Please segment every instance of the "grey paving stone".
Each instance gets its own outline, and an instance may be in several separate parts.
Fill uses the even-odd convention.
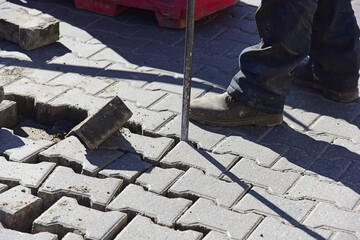
[[[74,198],[63,197],[58,201],[35,220],[32,228],[32,232],[35,233],[47,231],[56,234],[61,238],[65,236],[69,232],[76,232],[84,235],[86,239],[112,239],[116,233],[122,229],[126,223],[127,219],[127,215],[123,213],[113,211],[111,212],[103,212],[78,205],[77,201]]]
[[[330,145],[322,155],[323,158],[336,159],[340,159],[344,158],[348,159],[357,160],[359,159],[360,151],[360,144],[359,142],[355,142],[352,140],[338,138],[340,139],[335,139],[332,145]]]
[[[32,234],[15,231],[16,230],[4,229],[0,228],[0,239],[13,240],[58,240],[57,235],[46,232],[36,233],[38,234]]]
[[[9,67],[5,73],[7,74],[7,77],[13,78],[14,80],[17,79],[26,78],[37,84],[44,84],[48,82],[50,80],[62,74],[63,73],[55,69],[49,68],[48,70],[48,66],[44,65],[43,67],[42,62],[38,64],[34,63],[28,63],[24,66],[18,67],[13,66]],[[11,76],[8,75],[10,72],[15,73]],[[42,52],[42,55],[44,55],[44,52]]]
[[[0,193],[1,193],[7,190],[8,188],[9,187],[5,184],[0,183]]]
[[[39,161],[45,161],[54,162],[61,165],[73,168],[75,172],[85,174],[85,175],[96,176],[99,171],[112,162],[124,154],[120,151],[114,150],[103,150],[99,149],[95,150],[90,150],[83,145],[77,137],[71,136],[66,138],[53,146],[47,149],[39,154]]]
[[[10,187],[12,187],[20,184],[21,185],[29,188],[33,190],[33,193],[37,191],[41,184],[47,177],[55,167],[56,164],[52,163],[44,162],[35,164],[21,163],[11,162],[0,156],[0,183],[6,184]]]
[[[360,238],[360,212],[353,212],[342,210],[338,208],[331,204],[325,203],[319,203],[317,206],[305,220],[304,225],[311,227],[329,227],[333,229],[338,229],[347,231],[353,234],[358,238]]]
[[[317,231],[308,230],[306,231],[302,229],[288,225],[280,221],[270,217],[266,217],[249,237],[248,240],[261,239],[272,239],[285,240],[292,239],[296,240],[296,239],[300,240],[311,239],[327,239],[331,236],[326,232],[322,232],[318,233]]]
[[[311,165],[316,159],[306,154],[304,151],[295,149],[291,149],[281,156],[281,158],[277,161],[275,163],[271,168],[274,170],[283,171],[292,171],[302,173],[311,166]]]
[[[217,154],[209,153],[205,151],[195,149],[191,144],[184,142],[180,142],[160,161],[160,165],[168,167],[173,167],[185,169],[192,167],[200,169],[204,171],[208,174],[213,176],[218,177],[223,173],[227,171],[233,165],[238,158],[234,156],[229,154]]]
[[[188,200],[180,198],[170,199],[150,192],[146,192],[141,186],[130,184],[111,202],[106,209],[109,210],[124,211],[130,214],[139,213],[148,217],[153,218],[156,223],[164,226],[173,227],[176,221],[186,209],[190,206],[192,202]]]
[[[116,64],[122,64],[126,67],[128,67],[132,65],[132,64],[119,53],[115,47],[111,48],[107,47],[98,52],[92,56],[91,57],[90,59],[97,60],[104,60],[112,62]],[[118,36],[110,34],[108,34],[109,37],[112,36],[116,38],[118,38]],[[120,46],[115,46],[118,47]]]
[[[169,111],[180,114],[182,111],[182,95],[174,94],[168,94],[166,97],[161,100],[151,107],[152,110],[159,111]]]
[[[122,179],[127,183],[134,182],[137,177],[143,172],[151,166],[149,163],[142,161],[140,156],[136,154],[131,153],[127,153],[114,161],[99,172],[99,177],[103,178],[110,177],[118,178]]]
[[[71,52],[76,54],[78,56],[83,58],[87,58],[104,48],[107,47],[103,44],[87,44],[76,40],[71,38],[63,37],[61,39],[60,37],[59,43],[60,43],[70,50]]]
[[[337,181],[340,177],[345,171],[345,170],[349,170],[349,174],[351,170],[349,169],[349,165],[350,167],[352,161],[348,159],[344,158],[332,159],[321,156],[320,158],[316,159],[312,165],[306,170],[305,174],[312,175],[316,175],[320,179],[318,180],[332,182]],[[349,178],[353,178],[356,179],[355,175],[349,175]]]
[[[3,193],[0,194],[0,221],[6,228],[10,228],[14,230],[22,231],[26,231],[30,229],[33,221],[41,214],[42,210],[42,202],[41,198],[31,195],[31,189],[21,186],[16,186]]]
[[[351,209],[353,209],[359,200],[360,198],[359,194],[355,192],[349,187],[332,183],[320,181],[315,177],[311,176],[303,176],[295,185],[290,191],[289,194],[290,197],[315,199],[325,201],[334,202],[340,207]]]
[[[116,149],[121,151],[128,152],[136,153],[142,155],[144,160],[156,163],[169,151],[172,149],[176,142],[172,139],[163,137],[157,138],[149,137],[132,133],[126,128],[122,128],[122,129],[111,137],[100,146],[100,148],[105,149]]]
[[[136,183],[139,184],[149,191],[152,192],[156,193],[160,195],[165,195],[169,187],[174,184],[177,179],[184,173],[184,171],[174,168],[165,169],[157,167],[153,167],[151,168],[150,168],[140,176],[136,179]]]
[[[91,34],[84,30],[67,22],[61,21],[59,26],[60,30],[60,36],[62,36],[71,37],[77,41],[82,42],[86,42],[93,38],[93,37]]]
[[[279,217],[291,222],[295,220],[299,223],[305,215],[306,216],[310,211],[316,204],[314,201],[306,200],[294,200],[286,198],[283,196],[278,196],[267,193],[267,191],[261,188],[253,187],[233,208],[233,209],[241,212],[248,211],[267,215],[271,215]]]
[[[0,128],[4,127],[6,128],[10,128],[14,127],[17,123],[18,121],[17,106],[16,102],[12,101],[5,100],[1,102],[0,103]],[[1,95],[0,97],[1,99]]]
[[[244,214],[237,213],[217,206],[212,201],[201,198],[195,202],[190,209],[185,212],[185,214],[176,222],[182,227],[188,229],[200,229],[204,228],[208,230],[214,230],[226,234],[228,234],[231,239],[244,239],[254,228],[260,220],[262,218],[260,216],[252,213]]]
[[[2,24],[2,28],[0,32],[0,39],[5,39],[13,42],[18,43],[21,48],[28,51],[50,44],[56,42],[59,38],[59,21],[48,15],[43,15],[45,14],[35,16],[31,14],[29,14],[27,10],[23,8],[13,9],[15,8],[1,8],[0,12]]]
[[[356,236],[355,236],[352,234],[347,233],[343,232],[339,232],[335,233],[333,238],[331,239],[334,240],[355,240],[357,239]]]
[[[62,240],[84,240],[83,236],[81,235],[69,232],[69,233],[66,234]]]
[[[44,183],[38,192],[38,196],[42,198],[45,207],[49,207],[63,196],[72,197],[76,199],[81,204],[96,209],[104,211],[106,206],[107,206],[115,195],[119,192],[122,185],[122,180],[112,178],[100,179],[83,175],[77,174],[70,168],[59,166],[53,172]]]
[[[230,239],[226,234],[215,231],[211,231],[202,239],[205,240],[230,240]]]
[[[255,161],[243,158],[227,173],[225,174],[225,178],[236,182],[240,180],[247,182],[253,183],[254,185],[258,185],[269,189],[270,192],[280,194],[284,194],[293,184],[299,177],[300,173],[275,171],[268,168],[257,165]]]
[[[320,115],[317,113],[310,112],[301,110],[302,109],[295,109],[285,108],[283,113],[284,115],[284,121],[292,128],[298,131],[308,131],[310,126]]]
[[[116,240],[130,239],[133,240],[141,240],[145,239],[152,240],[165,240],[169,239],[184,240],[198,240],[202,238],[202,233],[197,232],[189,230],[187,231],[181,231],[172,229],[154,224],[150,219],[142,216],[138,215],[131,221],[115,239]]]
[[[201,170],[190,168],[184,175],[180,177],[178,181],[169,189],[169,194],[178,197],[190,198],[194,199],[202,197],[210,200],[214,201],[217,205],[229,208],[238,200],[243,196],[250,187],[245,184],[241,185],[237,183],[233,182],[226,182],[222,180],[204,174]]]
[[[351,162],[350,166],[347,169],[343,174],[341,178],[340,179],[341,182],[347,185],[350,184],[358,184],[360,183],[360,179],[358,173],[359,175],[360,169],[360,162]]]

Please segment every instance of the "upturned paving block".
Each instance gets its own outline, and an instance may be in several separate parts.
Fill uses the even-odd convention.
[[[215,154],[200,150],[196,150],[191,144],[181,141],[160,161],[160,165],[185,169],[187,169],[191,167],[200,169],[204,171],[208,174],[213,176],[218,177],[225,172],[234,164],[238,157],[228,154]]]
[[[278,150],[278,151],[274,151],[273,148],[276,150],[276,146],[271,146],[261,145],[237,136],[230,136],[215,149],[214,152],[221,153],[232,153],[244,157],[255,160],[259,164],[268,167],[272,165],[285,151],[285,149]]]
[[[119,178],[123,180],[127,183],[134,182],[137,177],[143,172],[151,166],[149,163],[142,161],[140,156],[136,154],[131,153],[127,153],[116,160],[107,166],[102,170],[98,174],[100,178],[105,178],[110,177]]]
[[[308,200],[293,200],[278,196],[269,194],[266,190],[262,189],[263,188],[254,187],[232,208],[242,212],[247,211],[256,212],[261,214],[270,215],[276,216],[287,220],[294,219],[299,222],[301,221],[303,217],[310,212],[310,211],[316,204],[315,202]]]
[[[136,179],[136,183],[139,184],[149,191],[152,192],[156,193],[160,195],[165,195],[168,188],[185,172],[174,168],[165,169],[157,167],[154,167],[149,169]]]
[[[359,194],[348,187],[343,185],[339,185],[335,183],[325,182],[319,180],[315,177],[309,176],[303,176],[290,191],[289,194],[290,197],[299,198],[303,198],[316,199],[324,201],[334,202],[340,207],[351,209],[356,205],[360,198]]]
[[[52,17],[48,15],[43,14],[35,16],[28,13],[27,9],[20,8],[16,9],[10,8],[0,8],[0,15],[1,16],[0,23],[1,25],[0,30],[0,39],[5,39],[12,42],[18,43],[21,48],[28,51],[44,46],[48,45],[55,42],[59,39],[59,21]]]
[[[106,140],[110,137],[123,126],[126,121],[132,116],[132,112],[131,112],[120,98],[116,96],[109,101],[101,108],[95,112],[91,114],[84,120],[79,124],[72,129],[69,135],[76,135],[86,144],[88,148],[93,149],[97,148],[99,146]]]
[[[39,161],[45,161],[54,162],[60,165],[69,167],[73,168],[75,172],[85,174],[85,175],[96,176],[99,171],[112,162],[117,159],[125,153],[115,150],[103,150],[99,149],[93,150],[88,149],[76,136],[71,136],[66,138],[53,146],[47,149],[39,154]]]
[[[33,234],[25,233],[13,230],[7,229],[3,228],[5,229],[0,228],[0,239],[13,240],[58,240],[58,236],[57,235],[46,232],[36,233],[38,234]]]
[[[122,185],[122,180],[112,178],[100,179],[83,175],[77,174],[70,168],[59,166],[54,171],[48,178],[39,190],[37,195],[42,198],[44,202],[44,206],[48,207],[64,196],[75,198],[81,204],[99,210],[104,210],[111,200],[118,192]]]
[[[105,149],[116,149],[121,151],[128,152],[136,153],[142,155],[144,160],[156,163],[175,145],[175,141],[173,139],[162,137],[158,138],[154,138],[136,134],[131,133],[128,129],[124,128],[115,134],[102,144],[100,148]]]
[[[200,197],[212,200],[218,205],[230,208],[236,201],[242,197],[249,188],[246,184],[240,185],[234,182],[226,182],[222,180],[204,174],[201,170],[190,168],[184,175],[180,177],[178,181],[169,189],[169,194],[177,197],[181,197],[193,199],[200,198]]]
[[[62,240],[84,240],[83,236],[81,235],[69,232],[69,233],[66,234]]]
[[[123,228],[127,221],[127,216],[126,214],[114,211],[110,212],[103,212],[78,205],[77,201],[74,198],[63,197],[41,215],[33,222],[32,232],[35,233],[47,231],[56,234],[61,238],[69,232],[76,232],[84,235],[86,239],[98,239],[104,240],[113,239],[114,235]]]
[[[360,238],[360,212],[354,212],[342,210],[331,204],[325,203],[319,203],[316,207],[311,213],[304,221],[304,225],[311,227],[329,227],[334,229],[338,229],[349,232],[353,233],[358,238]]]
[[[300,173],[275,171],[268,168],[257,165],[255,161],[243,158],[227,173],[225,175],[225,179],[230,179],[235,182],[240,180],[264,187],[269,189],[273,193],[284,194],[293,184],[300,176]]]
[[[11,130],[2,128],[0,130],[0,154],[8,157],[10,161],[17,162],[35,162],[37,159],[39,153],[45,149],[46,149],[54,144],[53,142],[46,140],[33,140],[17,136],[13,134]]]
[[[214,231],[212,231],[208,233],[203,239],[204,240],[230,240],[230,239],[226,234]]]
[[[18,122],[17,106],[16,102],[12,101],[5,100],[1,102],[0,103],[0,127],[11,128],[15,126]]]
[[[188,229],[201,229],[214,230],[228,235],[232,239],[244,239],[250,233],[260,220],[261,216],[251,213],[243,214],[237,213],[215,205],[212,201],[201,198],[195,202],[190,209],[188,209],[185,213],[177,222],[181,227]]]
[[[127,239],[136,240],[142,240],[146,239],[151,240],[166,240],[170,239],[183,240],[200,240],[202,237],[202,233],[196,232],[191,230],[183,231],[174,230],[167,227],[161,226],[155,224],[148,218],[138,215],[129,223],[115,239],[116,240],[123,240]]]
[[[12,187],[20,184],[21,185],[29,188],[33,190],[35,193],[42,183],[56,166],[56,164],[52,163],[44,162],[35,164],[21,163],[11,162],[0,156],[0,183],[6,184],[10,187]]]
[[[42,202],[41,198],[31,195],[31,189],[21,186],[16,186],[5,192],[0,194],[0,221],[6,228],[10,228],[14,230],[22,231],[26,231],[30,229],[33,221],[41,214],[42,210]]]
[[[141,186],[130,184],[110,203],[106,209],[109,210],[124,211],[131,214],[139,213],[146,216],[154,219],[156,223],[170,227],[174,226],[175,222],[181,215],[192,203],[190,200],[180,198],[172,199],[167,198],[150,192],[146,192]]]
[[[0,183],[0,193],[1,193],[7,190],[8,188],[9,187],[5,184]]]
[[[298,240],[302,240],[309,239],[307,240],[320,239],[327,239],[331,236],[327,232],[313,231],[309,229],[306,230],[294,227],[281,222],[280,221],[270,217],[266,217],[254,231],[247,239],[251,240],[260,239],[271,239],[286,240],[291,239]]]

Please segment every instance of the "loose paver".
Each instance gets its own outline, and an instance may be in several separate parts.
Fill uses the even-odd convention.
[[[115,239],[116,240],[130,239],[133,240],[142,240],[146,239],[151,240],[166,240],[170,239],[183,240],[200,240],[202,237],[202,233],[196,232],[191,230],[183,231],[178,231],[171,229],[167,227],[161,226],[155,224],[148,218],[138,215],[129,223]]]
[[[165,195],[168,188],[185,172],[183,171],[175,168],[171,168],[165,169],[158,167],[154,167],[150,168],[140,176],[136,179],[136,183],[139,184],[149,191],[152,192],[156,193],[160,195]]]
[[[243,212],[246,211],[256,212],[261,214],[277,216],[291,222],[295,221],[300,222],[310,211],[317,204],[313,201],[307,200],[294,200],[286,198],[283,196],[278,196],[270,194],[264,189],[256,187],[253,187],[232,209]]]
[[[202,239],[205,240],[230,240],[230,239],[226,234],[215,231],[211,231]]]
[[[151,166],[149,163],[142,161],[140,156],[136,154],[130,153],[128,153],[124,155],[117,159],[113,162],[100,171],[98,175],[102,178],[111,177],[123,179],[126,183],[134,182],[137,177],[143,172]]]
[[[16,102],[12,101],[5,100],[1,102],[0,103],[0,128],[5,127],[5,128],[9,128],[13,127],[17,124],[18,120],[17,106]],[[0,97],[1,99],[1,95]]]
[[[228,234],[231,239],[242,239],[246,237],[257,224],[260,220],[261,216],[251,213],[243,214],[237,213],[215,205],[212,201],[201,198],[195,202],[190,209],[188,209],[185,213],[177,222],[181,227],[188,229],[199,229],[204,228],[209,230],[213,230],[224,233],[224,234]]]
[[[334,202],[340,207],[351,209],[353,209],[359,200],[360,198],[359,194],[350,188],[345,186],[333,183],[325,182],[319,180],[315,177],[311,176],[303,176],[294,186],[289,193],[289,197],[316,199],[324,201]],[[338,194],[334,194],[335,191]]]
[[[58,201],[35,220],[33,224],[32,232],[35,233],[47,231],[56,234],[61,238],[69,232],[73,232],[75,231],[84,235],[86,239],[99,239],[103,240],[112,239],[116,233],[122,229],[126,223],[127,219],[127,215],[116,211],[107,212],[103,212],[78,205],[77,201],[74,198],[63,197]]]
[[[103,150],[99,149],[93,150],[88,149],[79,139],[74,136],[70,136],[61,141],[53,146],[47,149],[39,154],[39,161],[45,161],[54,162],[60,165],[67,166],[73,168],[76,172],[80,172],[85,175],[96,176],[98,172],[110,163],[118,158],[124,154],[120,151],[114,150]]]
[[[83,236],[81,235],[69,232],[69,233],[66,234],[62,240],[84,240]]]
[[[185,169],[192,167],[200,169],[204,171],[208,174],[218,177],[225,172],[234,164],[238,157],[228,154],[217,154],[209,153],[205,151],[195,149],[191,144],[184,142],[180,142],[160,161],[160,165]]]
[[[43,162],[35,164],[21,163],[11,162],[0,156],[0,183],[6,184],[10,187],[12,187],[20,184],[21,185],[29,188],[35,191],[39,188],[42,183],[47,177],[55,167],[56,164],[54,163]]]
[[[154,219],[156,223],[170,227],[174,226],[175,222],[186,209],[190,206],[192,202],[190,200],[179,198],[172,199],[149,192],[147,192],[140,186],[130,184],[110,203],[106,209],[109,210],[125,211],[132,214],[137,213],[147,216]]]
[[[43,199],[45,207],[49,207],[59,199],[64,196],[73,197],[81,204],[99,210],[105,210],[105,208],[120,189],[122,185],[122,181],[119,179],[110,178],[104,179],[100,179],[83,175],[77,174],[70,168],[59,166],[53,172],[44,183],[38,192],[38,196]]]
[[[241,185],[237,183],[233,182],[227,182],[204,174],[201,170],[190,168],[184,175],[180,177],[178,181],[169,189],[169,193],[177,197],[192,198],[200,198],[200,197],[212,200],[219,205],[230,208],[233,204],[243,196],[250,187],[245,184]]]
[[[10,228],[14,230],[22,231],[26,231],[30,229],[33,221],[41,214],[42,210],[42,199],[31,194],[31,189],[21,186],[17,186],[10,189],[5,192],[0,194],[0,221],[6,228]]]
[[[124,128],[119,131],[111,137],[101,145],[101,149],[116,149],[121,151],[128,152],[136,153],[142,155],[145,161],[150,161],[156,163],[175,145],[175,141],[172,139],[163,137],[157,138],[153,138],[145,136],[131,133],[128,129]]]
[[[25,233],[13,230],[2,228],[0,228],[0,239],[13,240],[58,240],[58,239],[57,235],[46,232],[36,233],[38,234],[33,234]]]

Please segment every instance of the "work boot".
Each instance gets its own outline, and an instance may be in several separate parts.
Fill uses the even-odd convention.
[[[0,104],[4,98],[4,90],[2,86],[0,86]]]
[[[294,78],[293,82],[297,85],[304,87],[309,88],[315,89],[321,91],[324,96],[334,101],[344,103],[352,102],[357,100],[359,96],[359,89],[357,88],[347,91],[339,91],[327,88],[314,73],[313,67],[313,63],[312,59],[307,59],[302,61],[294,71]]]
[[[190,104],[190,119],[194,120],[198,122],[206,125],[224,127],[229,127],[246,125],[267,126],[273,126],[281,124],[283,120],[283,114],[271,114],[260,111],[235,100],[228,92],[223,93],[223,94],[210,97],[203,97],[196,99],[192,100]]]

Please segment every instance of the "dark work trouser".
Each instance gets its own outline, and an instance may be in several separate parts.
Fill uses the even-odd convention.
[[[314,59],[314,70],[316,75],[328,88],[341,91],[350,90],[356,88],[358,83],[360,58],[359,29],[352,9],[350,0],[263,0],[256,14],[256,22],[261,42],[254,46],[244,49],[240,56],[240,70],[233,78],[227,90],[233,96],[238,100],[260,110],[271,113],[282,113],[286,97],[289,91],[294,69],[302,59],[309,55]]]

